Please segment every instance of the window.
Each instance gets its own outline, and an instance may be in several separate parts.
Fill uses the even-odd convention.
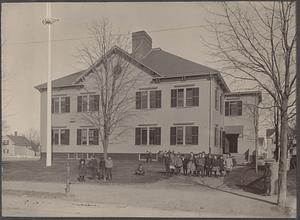
[[[172,89],[171,92],[171,107],[184,107],[184,89]]]
[[[89,129],[89,145],[98,145],[99,141],[98,140],[98,129]]]
[[[178,145],[183,144],[183,127],[171,127],[170,134],[170,144],[173,145]]]
[[[68,159],[76,159],[76,153],[68,153]]]
[[[161,108],[161,92],[160,90],[158,91],[150,91],[150,108]]]
[[[225,116],[241,116],[242,114],[242,101],[226,101],[225,104]]]
[[[185,144],[197,145],[198,143],[198,127],[196,126],[188,126],[184,129],[186,130],[185,139]]]
[[[98,111],[99,109],[99,95],[90,95],[89,98],[89,111]]]
[[[77,129],[77,145],[85,145],[89,144],[87,142],[87,137],[88,129]]]
[[[220,112],[222,115],[223,111],[223,105],[224,99],[223,101],[223,96],[221,93],[220,98]]]
[[[161,128],[157,127],[150,127],[149,130],[149,144],[152,145],[161,145]]]
[[[52,129],[52,145],[59,145],[59,129]]]
[[[186,106],[199,106],[199,88],[187,88],[186,91]]]
[[[184,89],[172,89],[171,92],[171,107],[182,107],[186,106],[188,107],[195,106],[199,106],[199,88],[186,88],[186,97],[184,102]]]
[[[82,95],[77,97],[77,112],[98,111],[99,109],[99,95]]]
[[[138,145],[147,145],[147,128],[136,128],[135,131],[135,144]]]
[[[215,110],[217,110],[218,112],[219,108],[219,94],[218,89],[215,89]]]
[[[136,92],[136,109],[147,109],[148,107],[148,93],[147,91],[143,91],[141,92]]]
[[[61,97],[61,111],[62,113],[66,113],[70,112],[70,97]]]
[[[52,98],[52,113],[59,113],[59,97],[54,97],[56,98]]]
[[[215,140],[214,140],[216,148],[218,145],[219,147],[219,130],[217,124],[215,127],[215,133],[214,134]]]
[[[60,132],[60,139],[61,145],[69,145],[69,129],[61,129]]]

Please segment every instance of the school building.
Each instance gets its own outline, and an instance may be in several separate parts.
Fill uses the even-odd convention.
[[[150,151],[154,153],[167,150],[184,153],[205,151],[207,153],[220,154],[229,152],[238,157],[247,159],[245,155],[251,155],[255,149],[255,131],[254,121],[258,119],[258,113],[253,114],[251,107],[259,105],[261,101],[261,93],[257,91],[237,92],[231,92],[219,71],[185,59],[158,48],[152,48],[152,38],[144,31],[132,33],[132,54],[116,46],[109,51],[106,57],[113,59],[120,57],[130,64],[131,73],[142,78],[132,89],[131,94],[135,100],[131,107],[136,115],[127,121],[127,128],[125,132],[111,139],[108,151],[113,158],[127,158],[138,159],[140,154]],[[89,79],[89,70],[84,70],[52,81],[52,132],[53,158],[88,158],[95,154],[101,154],[103,150],[99,138],[98,130],[81,117],[86,112],[97,111],[99,107],[99,95],[96,91],[86,90],[87,84],[83,84],[84,80]],[[47,83],[35,87],[40,93],[40,126],[41,148],[42,156],[46,151],[46,121],[47,99]]]

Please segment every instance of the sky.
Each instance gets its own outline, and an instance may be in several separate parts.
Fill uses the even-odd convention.
[[[152,37],[153,47],[158,47],[189,60],[217,69],[221,68],[210,55],[211,51],[203,44],[202,39],[211,37],[203,27],[207,24],[205,19],[212,19],[208,10],[216,10],[218,3],[212,2],[165,3],[161,2],[155,3],[51,3],[52,17],[60,19],[52,27],[52,80],[78,71],[82,68],[78,62],[78,53],[77,48],[86,41],[89,35],[88,28],[92,21],[103,18],[107,18],[112,25],[115,33],[129,33],[144,30]],[[40,126],[40,93],[33,87],[47,81],[47,27],[41,23],[46,14],[46,3],[7,3],[2,5],[2,70],[3,74],[2,83],[2,116],[9,126],[8,133],[15,131],[24,133],[31,128],[39,130]],[[230,80],[225,79],[233,91],[239,88],[232,88]]]

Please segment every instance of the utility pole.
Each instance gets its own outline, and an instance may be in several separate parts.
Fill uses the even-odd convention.
[[[59,20],[57,19],[51,18],[51,3],[46,3],[46,18],[41,22],[45,25],[48,25],[48,63],[47,92],[47,133],[46,138],[47,136],[46,146],[46,166],[51,166],[52,164],[52,155],[51,130],[52,132],[51,125],[51,119],[52,93],[51,70],[51,24]]]

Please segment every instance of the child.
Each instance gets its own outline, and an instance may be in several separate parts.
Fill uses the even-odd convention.
[[[88,165],[91,171],[91,179],[95,180],[96,178],[97,173],[98,163],[94,155],[93,155],[91,160],[89,161]]]
[[[195,166],[195,162],[193,154],[191,152],[189,160],[187,167],[188,169],[188,174],[191,175],[195,175],[196,168]]]
[[[144,169],[143,168],[142,164],[139,164],[139,166],[135,172],[135,175],[144,175],[145,173]]]
[[[79,163],[78,174],[79,172],[79,176],[78,180],[81,182],[86,180],[84,179],[87,171],[86,168],[85,161],[84,159],[80,159]]]
[[[206,176],[210,177],[212,172],[212,158],[210,154],[209,153],[206,159],[205,164]]]
[[[217,158],[217,155],[214,155],[212,162],[212,173],[214,173],[214,176],[217,177],[219,176],[220,172],[219,162]]]
[[[178,154],[175,160],[176,174],[179,175],[180,175],[181,171],[181,167],[183,166],[183,163],[179,153]]]
[[[225,176],[225,162],[222,155],[219,157],[220,174],[220,175]]]
[[[227,154],[227,156],[225,160],[225,165],[226,175],[229,176],[229,174],[232,170],[233,164],[232,157],[231,159],[230,154]]]
[[[108,157],[107,161],[106,159],[105,162],[105,166],[107,177],[108,180],[112,180],[112,174],[113,162],[111,158],[112,157]]]
[[[270,196],[271,188],[271,172],[270,165],[269,163],[265,163],[264,181],[265,194],[263,195]]]
[[[188,164],[187,166],[189,160],[188,159],[186,155],[183,159],[183,174],[186,175],[187,175],[187,168]]]
[[[197,167],[200,173],[201,177],[204,177],[205,173],[205,153],[203,152],[198,159],[198,163]]]
[[[104,158],[101,158],[99,164],[99,180],[104,179],[105,173],[105,163]]]

